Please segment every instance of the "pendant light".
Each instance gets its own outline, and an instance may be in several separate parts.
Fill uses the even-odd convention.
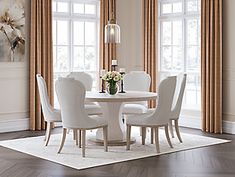
[[[112,13],[111,18],[108,22],[108,23],[105,27],[105,43],[120,43],[120,28],[116,21],[114,17],[114,1],[112,1]]]

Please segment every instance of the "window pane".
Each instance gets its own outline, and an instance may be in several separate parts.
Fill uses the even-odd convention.
[[[93,22],[85,22],[85,32],[86,30],[85,37],[85,44],[88,45],[95,45],[95,28],[96,30],[95,25],[95,23]]]
[[[93,47],[86,47],[85,50],[85,69],[89,71],[96,70],[96,60],[95,56],[96,56],[95,52],[95,48]]]
[[[165,14],[172,13],[172,4],[170,3],[164,3],[166,4],[162,4],[162,14]]]
[[[198,0],[188,0],[187,3],[186,8],[188,12],[194,12],[198,11]]]
[[[74,23],[74,29],[73,33],[74,33],[73,39],[74,41],[74,45],[84,45],[84,22],[80,22],[76,21]]]
[[[68,72],[69,70],[69,62],[68,47],[57,47],[57,55],[56,68],[56,72]]]
[[[85,66],[84,59],[84,47],[74,47],[74,53],[73,57],[74,61],[73,69],[79,71],[84,71],[85,68],[83,67]]]
[[[200,63],[199,64],[198,51],[198,47],[196,46],[192,46],[194,47],[188,47],[187,50],[187,70],[190,71],[197,71],[195,72],[199,71]]]
[[[173,70],[178,71],[183,71],[183,63],[182,48],[180,47],[173,47],[173,62],[172,64]]]
[[[56,9],[57,2],[53,1],[52,8],[53,8],[53,12],[54,12],[58,11]]]
[[[162,61],[161,59],[162,66],[162,70],[167,71],[167,70],[171,70],[171,62],[172,56],[171,51],[171,47],[163,47],[162,50]]]
[[[91,4],[86,4],[85,7],[85,14],[96,14],[96,6]]]
[[[198,32],[198,20],[196,19],[191,19],[186,21],[187,29],[187,45],[198,45],[198,37],[199,39]]]
[[[68,30],[68,23],[69,25],[68,21],[57,21],[57,26],[58,36],[57,41],[58,43],[56,44],[61,45],[68,45],[69,38],[68,33],[69,35]]]
[[[162,42],[163,40],[162,44],[165,45],[171,45],[171,33],[172,35],[171,30],[172,32],[171,26],[171,22],[169,21],[167,22],[163,22],[162,25],[162,32],[163,38]]]
[[[68,12],[69,10],[69,6],[67,2],[57,2],[57,4],[58,10],[56,11],[61,12]]]
[[[182,21],[173,21],[173,45],[182,45],[183,38],[182,33],[182,29],[183,31],[182,26]]]
[[[74,3],[73,6],[73,12],[75,13],[84,14],[84,4],[78,3]]]
[[[56,45],[57,43],[57,38],[56,40],[57,36],[56,38],[57,34],[56,29],[56,22],[57,21],[53,20],[53,28],[52,26],[53,30],[53,45]]]
[[[176,2],[178,3],[173,3],[173,13],[182,13],[182,2]]]

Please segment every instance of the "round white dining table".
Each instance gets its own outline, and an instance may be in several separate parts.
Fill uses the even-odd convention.
[[[128,102],[128,103],[132,102],[145,101],[157,99],[157,93],[150,92],[128,91],[125,93],[119,93],[115,95],[110,95],[107,93],[91,92],[87,92],[86,95],[86,101],[97,102],[98,102],[102,109],[104,119],[107,120],[108,124],[108,141],[110,145],[115,144],[115,145],[122,144],[126,142],[126,125],[123,123],[122,118],[122,109],[123,103]],[[101,142],[103,141],[103,137],[102,130],[98,129],[96,133],[96,140],[97,142]]]

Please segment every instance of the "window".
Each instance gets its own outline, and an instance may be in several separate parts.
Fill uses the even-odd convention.
[[[159,0],[159,59],[160,57],[159,65],[159,69],[160,79],[165,77],[169,75],[176,74],[183,72],[187,73],[187,81],[184,98],[183,105],[183,109],[188,110],[200,110],[201,100],[200,75],[200,11],[200,0]]]
[[[97,82],[99,66],[99,53],[98,49],[99,33],[99,0],[53,0],[53,46],[54,68],[54,76],[55,80],[58,76],[65,76],[69,73],[73,71],[83,71],[87,72],[92,75],[94,82],[93,88],[96,88],[98,84]]]

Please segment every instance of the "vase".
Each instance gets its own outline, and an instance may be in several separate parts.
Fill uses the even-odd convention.
[[[111,95],[115,95],[118,91],[118,87],[117,82],[110,82],[112,83],[108,83],[107,86],[106,91]]]

